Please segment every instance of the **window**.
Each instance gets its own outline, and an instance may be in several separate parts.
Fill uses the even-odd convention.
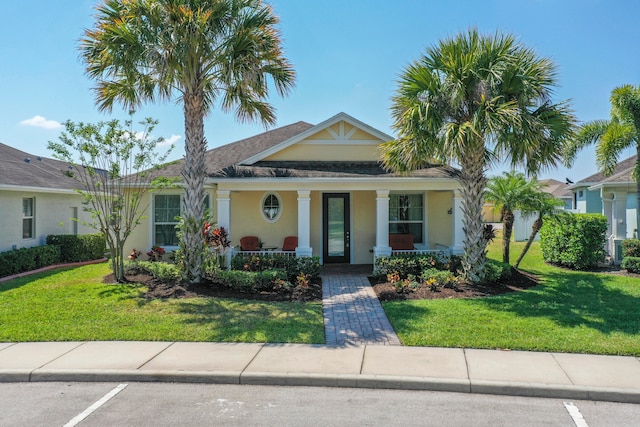
[[[413,234],[414,243],[423,243],[424,218],[423,199],[423,194],[390,194],[389,199],[389,234]]]
[[[176,227],[180,221],[176,218],[182,215],[181,205],[182,201],[182,196],[177,194],[175,195],[154,195],[154,245],[161,246],[178,246],[178,240]],[[210,199],[208,194],[206,194],[203,206],[206,212],[210,208]]]
[[[179,223],[177,217],[181,215],[181,195],[155,195],[154,204],[154,244],[158,246],[178,246],[178,242],[176,226]]]
[[[22,234],[23,239],[33,239],[35,236],[35,198],[23,198],[23,221]]]
[[[281,207],[282,205],[280,199],[277,194],[273,193],[268,193],[263,199],[261,207],[263,215],[267,221],[276,222],[281,212]]]

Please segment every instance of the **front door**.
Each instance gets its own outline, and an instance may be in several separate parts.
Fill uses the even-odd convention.
[[[350,263],[350,230],[349,226],[350,222],[349,193],[325,193],[323,196],[323,263]]]

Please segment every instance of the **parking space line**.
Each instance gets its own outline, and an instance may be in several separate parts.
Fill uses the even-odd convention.
[[[126,384],[120,384],[84,411],[65,424],[64,427],[73,427],[82,421],[98,409],[121,391],[128,385]]]
[[[588,427],[586,421],[579,410],[578,407],[571,402],[563,402],[566,409],[569,413],[577,427]]]

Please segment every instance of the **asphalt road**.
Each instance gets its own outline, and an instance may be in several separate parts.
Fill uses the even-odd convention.
[[[206,425],[255,426],[374,426],[378,425],[425,426],[601,426],[640,426],[640,405],[585,401],[566,402],[562,400],[454,393],[411,391],[332,388],[144,383],[0,383],[0,426],[201,426]]]

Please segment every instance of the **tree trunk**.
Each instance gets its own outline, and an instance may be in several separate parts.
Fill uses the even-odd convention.
[[[543,219],[540,215],[534,222],[532,226],[532,231],[526,244],[518,258],[514,266],[517,269],[519,265],[523,258],[530,248],[536,236],[541,228],[543,224]]]
[[[203,252],[204,248],[203,234],[200,228],[204,221],[204,213],[203,206],[205,198],[204,185],[206,174],[205,156],[206,150],[206,142],[204,136],[204,106],[202,93],[184,94],[185,138],[185,161],[182,176],[185,182],[184,213],[183,245],[185,264],[184,278],[192,283],[199,283],[202,277]]]
[[[508,264],[510,260],[510,252],[509,254],[510,246],[510,241],[511,239],[514,221],[515,220],[514,213],[510,210],[505,210],[503,214],[503,227],[502,250],[502,254],[503,262]]]
[[[484,151],[484,145],[482,141],[470,141],[470,147],[461,157],[461,175],[460,179],[462,195],[463,227],[465,235],[464,240],[464,253],[462,261],[464,279],[476,283],[483,281],[486,261],[486,241],[483,234],[484,229],[482,219],[483,194],[486,186]]]

